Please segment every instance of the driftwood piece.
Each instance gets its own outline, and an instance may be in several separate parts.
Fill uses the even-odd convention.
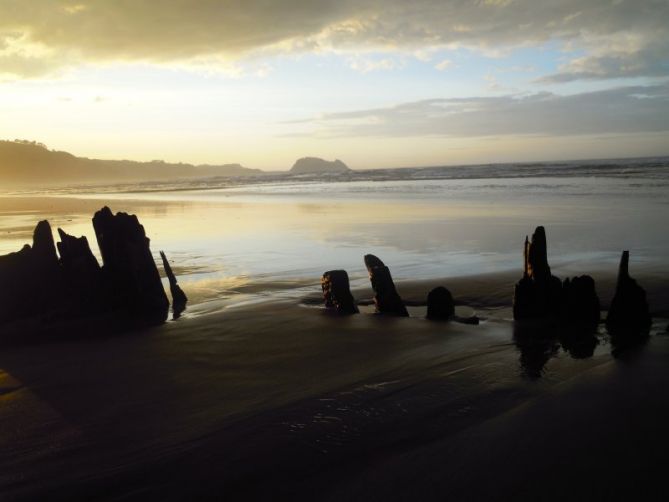
[[[430,291],[427,297],[427,311],[426,318],[432,320],[447,320],[451,318],[455,315],[455,309],[453,297],[448,289],[440,286]]]
[[[103,261],[103,272],[110,288],[112,304],[125,309],[133,315],[158,319],[166,319],[169,306],[169,302],[161,282],[159,273],[149,247],[150,242],[136,216],[121,212],[114,215],[107,206],[94,214],[93,224]]]
[[[174,319],[178,318],[185,309],[187,304],[188,298],[178,284],[175,276],[164,252],[160,250],[160,254],[162,261],[164,270],[169,282],[172,299],[172,308]]]
[[[40,221],[35,228],[32,247],[26,244],[20,251],[6,255],[0,257],[0,322],[4,322],[34,316],[44,316],[53,311],[61,303],[60,284],[60,271],[50,224],[46,221]]]
[[[143,228],[136,217],[121,213],[114,216],[108,208],[104,208],[94,216],[94,225],[104,264],[101,268],[84,237],[76,238],[59,229],[60,241],[56,249],[50,225],[47,221],[40,221],[35,228],[32,246],[26,244],[20,251],[0,257],[0,324],[31,317],[43,321],[39,326],[47,327],[46,321],[69,320],[103,314],[119,320],[117,328],[132,327],[137,320],[140,324],[163,322],[166,318],[169,304]]]
[[[85,315],[104,311],[108,306],[109,301],[107,289],[99,263],[91,251],[87,238],[83,236],[79,238],[69,235],[59,227],[58,231],[60,240],[57,244],[65,284],[71,301],[74,305],[73,310],[77,310],[80,315]]]
[[[620,263],[615,293],[611,303],[606,321],[607,328],[612,334],[631,335],[647,333],[652,321],[646,297],[646,293],[629,274],[629,251],[623,251]]]
[[[36,225],[33,236],[33,244],[32,251],[35,262],[41,273],[56,274],[58,269],[58,258],[50,224],[45,219]]]
[[[524,267],[523,278],[515,285],[513,308],[514,319],[557,317],[560,311],[562,282],[552,274],[547,259],[547,245],[545,231],[543,226],[538,226],[532,236],[531,242],[526,236],[524,248]]]
[[[325,272],[322,276],[321,281],[324,303],[326,308],[332,309],[341,314],[354,314],[360,312],[351,293],[348,274],[345,270],[332,270]]]
[[[377,313],[386,315],[408,317],[409,315],[402,300],[397,292],[388,267],[376,256],[369,254],[364,256],[364,261],[369,274],[372,287],[375,293],[374,299]]]
[[[600,318],[600,302],[596,292],[594,279],[588,275],[584,275],[566,279],[563,283],[562,294],[561,320],[569,324],[575,324],[583,326],[595,327],[599,324]]]
[[[45,219],[37,224],[33,234],[33,245],[31,251],[31,268],[29,281],[32,285],[31,297],[26,298],[26,303],[32,303],[36,313],[49,316],[60,307],[62,303],[61,271],[59,265],[58,258],[50,224]]]

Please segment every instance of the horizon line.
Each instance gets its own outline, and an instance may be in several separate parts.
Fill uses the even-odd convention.
[[[591,157],[562,159],[524,160],[497,162],[490,162],[446,164],[407,165],[367,168],[352,168],[340,157],[330,160],[314,155],[302,155],[294,161],[304,158],[315,158],[331,162],[338,160],[344,163],[349,170],[361,172],[366,171],[389,170],[445,168],[518,165],[541,164],[563,164],[581,162],[609,161],[658,159],[669,158],[669,152],[660,155],[611,157]],[[36,140],[32,140],[15,138],[16,139],[0,139],[0,142],[31,145],[41,147],[52,153],[65,153],[80,159],[115,162],[132,162],[142,164],[161,163],[175,165],[182,165],[194,167],[210,167],[239,166],[246,169],[255,170],[265,173],[282,173],[289,172],[291,168],[281,169],[266,169],[249,166],[238,162],[204,163],[195,164],[190,162],[166,160],[162,159],[140,160],[118,157],[114,158],[92,157],[80,156],[69,151],[51,148],[46,144]]]

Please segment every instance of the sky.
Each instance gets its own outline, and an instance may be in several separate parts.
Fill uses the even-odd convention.
[[[301,156],[343,159],[351,168],[368,168],[669,155],[669,0],[246,0],[0,0],[0,139],[31,139],[81,156],[216,164],[237,163],[254,168],[286,170]]]

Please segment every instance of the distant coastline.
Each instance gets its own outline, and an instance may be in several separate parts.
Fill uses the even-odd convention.
[[[533,177],[598,176],[625,178],[641,173],[645,176],[662,175],[661,171],[669,167],[669,156],[555,161],[514,162],[363,169],[351,169],[341,160],[329,161],[314,157],[306,157],[297,160],[291,169],[267,171],[245,167],[237,163],[216,165],[208,164],[171,163],[160,160],[146,162],[127,160],[107,160],[78,157],[68,152],[51,150],[41,143],[17,140],[13,141],[0,140],[0,182],[3,187],[29,189],[34,188],[99,187],[103,185],[108,188],[113,184],[122,191],[125,184],[133,187],[133,191],[176,190],[202,189],[244,184],[269,183],[299,176],[301,180],[328,181],[373,181],[451,179],[468,179]]]
[[[0,141],[0,182],[27,185],[61,185],[75,182],[82,183],[162,180],[169,179],[191,179],[218,176],[229,176],[234,177],[263,175],[262,170],[246,168],[239,164],[205,165],[196,165],[184,163],[171,163],[158,160],[143,162],[128,160],[104,160],[79,157],[63,151],[50,150],[41,143],[26,141]]]

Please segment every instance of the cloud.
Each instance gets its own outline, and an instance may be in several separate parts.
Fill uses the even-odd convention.
[[[393,58],[385,58],[377,59],[369,57],[356,56],[349,59],[349,65],[351,69],[364,73],[368,73],[374,71],[388,71],[400,69],[405,65],[404,61]]]
[[[440,70],[438,71],[443,71],[451,67],[452,67],[453,63],[450,59],[444,59],[435,65],[435,69]]]
[[[486,88],[491,91],[502,91],[503,87],[498,83],[497,77],[491,74],[484,75],[484,79],[486,83]]]
[[[35,76],[72,62],[138,61],[166,64],[210,57],[233,60],[257,53],[293,52],[405,50],[417,53],[437,47],[469,47],[491,54],[504,54],[508,48],[541,44],[549,40],[560,40],[586,51],[586,55],[568,62],[549,80],[554,82],[580,78],[605,78],[625,76],[668,75],[669,38],[665,35],[669,16],[669,3],[665,0],[560,0],[413,0],[284,0],[280,2],[264,0],[48,0],[3,0],[0,4],[0,73]],[[26,55],[38,49],[44,52],[40,56]],[[13,47],[7,47],[7,39],[13,40]]]
[[[652,86],[634,86],[570,95],[560,95],[544,92],[527,95],[508,95],[496,97],[480,97],[426,100],[401,104],[393,107],[326,114],[299,123],[300,129],[311,128],[309,133],[322,137],[359,137],[363,136],[394,137],[431,136],[476,137],[518,135],[547,135],[562,136],[662,132],[669,131],[669,84]]]
[[[646,36],[641,38],[634,36],[625,37],[621,34],[616,42],[608,45],[602,40],[592,48],[589,55],[582,57],[576,58],[563,65],[557,73],[538,79],[538,83],[560,83],[588,79],[618,78],[644,76],[649,77],[663,77],[669,75],[669,37],[665,34],[661,37]]]
[[[31,43],[26,35],[19,33],[4,33],[0,32],[0,77],[8,75],[19,75],[25,77],[40,77],[51,73],[56,69],[62,67],[68,63],[63,59],[59,60],[53,57],[53,52],[46,47],[39,44]]]

